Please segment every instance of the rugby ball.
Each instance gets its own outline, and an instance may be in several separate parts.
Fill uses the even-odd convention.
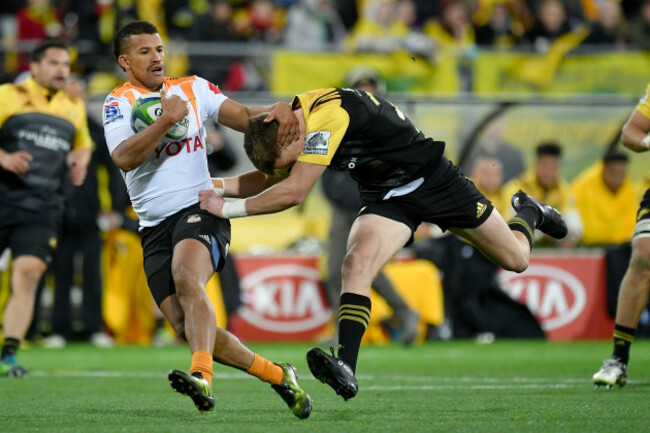
[[[135,102],[132,107],[131,114],[131,126],[136,133],[140,132],[155,122],[162,114],[162,107],[159,92],[142,94]],[[186,137],[189,125],[189,118],[186,116],[171,127],[165,137],[176,140]]]

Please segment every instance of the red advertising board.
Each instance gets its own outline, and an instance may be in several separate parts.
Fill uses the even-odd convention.
[[[270,255],[266,256],[236,256],[235,261],[240,277],[243,305],[237,313],[228,319],[228,329],[244,341],[314,341],[324,330],[330,321],[331,313],[328,307],[318,270],[318,257],[310,255]],[[611,339],[613,322],[606,309],[605,282],[605,263],[601,252],[584,252],[550,253],[538,252],[533,255],[528,269],[520,274],[501,270],[499,277],[505,291],[513,298],[527,305],[539,320],[549,339],[559,341],[583,339]]]
[[[253,341],[312,341],[322,332],[329,322],[331,316],[321,283],[317,265],[318,257],[309,255],[274,255],[270,256],[236,256],[235,261],[240,278],[243,304],[238,313],[229,318],[228,329],[242,340]]]
[[[606,308],[605,283],[605,264],[602,253],[584,253],[573,252],[564,254],[538,253],[533,255],[528,269],[520,274],[504,271],[499,274],[503,289],[513,298],[527,305],[537,317],[550,340],[603,339],[611,338],[614,320],[608,314]]]

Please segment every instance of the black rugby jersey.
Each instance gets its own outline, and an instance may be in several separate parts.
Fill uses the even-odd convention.
[[[74,149],[93,146],[88,130],[85,104],[81,99],[71,97],[62,91],[58,91],[48,99],[48,92],[31,78],[21,84],[5,84],[0,87],[0,98],[3,102],[0,106],[0,146],[5,152],[26,151],[32,155],[33,160],[29,162],[29,170],[20,176],[0,168],[0,204],[32,211],[54,210],[59,211],[63,204],[62,187],[63,176],[67,173],[66,159],[69,152]]]
[[[295,96],[293,103],[293,109],[302,107],[306,128],[305,148],[297,160],[326,166],[336,170],[349,170],[353,178],[359,183],[361,192],[366,200],[377,200],[392,189],[407,184],[431,171],[436,166],[444,151],[445,143],[424,136],[402,112],[390,102],[364,91],[341,88],[326,88],[312,91]]]

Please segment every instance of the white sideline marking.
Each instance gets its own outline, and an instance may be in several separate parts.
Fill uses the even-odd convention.
[[[551,389],[574,388],[593,385],[589,377],[583,378],[566,378],[558,379],[552,378],[518,377],[509,378],[505,377],[441,377],[398,375],[357,375],[361,381],[376,381],[423,382],[450,383],[437,385],[377,385],[363,386],[363,390],[387,391],[392,390],[396,391],[462,390],[539,389]],[[84,378],[88,377],[101,378],[152,378],[157,379],[166,378],[167,372],[160,372],[142,371],[138,372],[86,371],[30,371],[28,375],[39,377],[67,377]],[[216,373],[212,376],[216,379],[251,379],[250,375],[243,373]],[[650,381],[628,380],[627,384],[649,384]],[[304,373],[300,377],[301,381],[307,380],[311,381],[316,379]]]
[[[525,385],[520,385],[434,385],[412,386],[372,386],[364,387],[361,389],[372,391],[418,391],[441,390],[476,390],[529,389],[555,389],[574,388],[581,387],[577,384],[531,384]],[[593,386],[587,381],[583,381],[585,385]]]

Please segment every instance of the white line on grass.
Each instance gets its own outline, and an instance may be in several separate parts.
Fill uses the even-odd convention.
[[[373,381],[424,382],[449,383],[437,385],[381,385],[363,386],[367,390],[434,390],[457,389],[533,389],[556,388],[573,388],[591,384],[588,378],[550,378],[528,377],[442,377],[399,375],[385,374],[387,375],[358,375],[358,379],[364,381]],[[166,377],[167,372],[136,371],[58,371],[31,371],[29,376],[42,377],[52,377],[83,378],[87,377],[100,378],[151,378],[158,379]],[[250,379],[250,375],[243,373],[225,373],[215,372],[213,376],[216,379]],[[627,381],[631,384],[650,384],[648,381]],[[305,374],[301,376],[301,380],[316,380]]]

